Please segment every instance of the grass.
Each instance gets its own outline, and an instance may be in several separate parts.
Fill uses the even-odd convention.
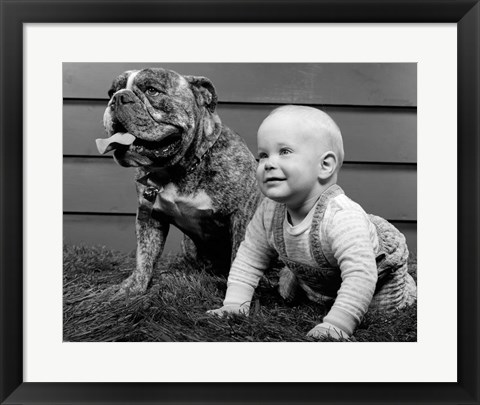
[[[87,247],[64,245],[63,302],[63,341],[81,342],[120,341],[190,341],[195,342],[220,341],[225,342],[236,341],[267,342],[282,341],[297,342],[314,340],[306,337],[306,333],[323,319],[326,310],[321,305],[301,300],[291,304],[285,303],[277,293],[275,273],[263,278],[255,294],[250,316],[234,316],[230,318],[221,318],[205,315],[206,310],[220,307],[226,290],[226,280],[208,273],[183,260],[180,256],[168,256],[162,259],[155,272],[151,287],[144,295],[115,300],[106,290],[110,287],[121,282],[130,275],[135,265],[134,255],[116,252],[103,247]],[[416,305],[388,316],[377,313],[368,313],[350,340],[359,342],[416,341]],[[416,262],[413,257],[410,261],[410,270],[416,280]]]

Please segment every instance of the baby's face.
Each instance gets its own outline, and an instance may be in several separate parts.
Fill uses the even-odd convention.
[[[322,191],[318,178],[320,158],[326,150],[322,137],[317,134],[312,134],[312,128],[289,116],[280,113],[267,117],[258,130],[258,153],[259,163],[257,169],[257,180],[263,194],[272,200],[287,204],[287,207],[297,207],[311,198],[315,197]]]

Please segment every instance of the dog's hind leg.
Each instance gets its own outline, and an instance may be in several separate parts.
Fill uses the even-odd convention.
[[[203,271],[207,271],[217,275],[227,276],[230,269],[231,248],[229,234],[210,239],[207,243],[202,243],[199,240],[196,244],[192,239],[185,235],[182,244],[183,252],[185,259],[193,265],[199,270]]]

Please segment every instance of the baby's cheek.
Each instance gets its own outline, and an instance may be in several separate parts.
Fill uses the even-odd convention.
[[[265,185],[263,182],[263,175],[264,170],[262,166],[262,165],[259,164],[257,167],[256,173],[256,177],[259,188],[262,193],[265,194]]]
[[[259,163],[258,165],[257,163],[256,176],[257,182],[260,183],[262,182],[263,174],[263,165]]]

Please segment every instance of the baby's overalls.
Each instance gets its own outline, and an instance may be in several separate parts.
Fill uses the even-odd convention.
[[[323,254],[320,238],[320,225],[324,217],[325,210],[330,200],[345,192],[338,186],[334,185],[325,191],[316,207],[309,236],[311,254],[318,265],[314,267],[293,261],[287,257],[283,233],[286,207],[284,204],[277,204],[274,214],[273,221],[274,244],[280,260],[295,275],[299,285],[305,292],[310,300],[328,304],[333,303],[342,282],[339,268],[330,265]],[[382,218],[372,215],[368,215],[370,220],[376,227],[380,245],[380,250],[376,258],[378,273],[378,279],[374,295],[369,308],[390,311],[412,304],[416,299],[416,285],[408,270],[407,262],[409,253],[404,236],[392,225]]]

